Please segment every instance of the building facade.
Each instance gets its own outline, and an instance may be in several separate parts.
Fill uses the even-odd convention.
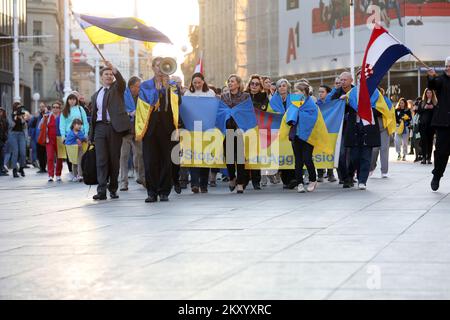
[[[5,39],[0,39],[0,106],[6,108],[10,113],[13,101],[13,47],[13,1],[9,0],[0,0],[0,37],[12,37]],[[25,36],[27,33],[27,19],[26,0],[17,0],[18,7],[19,29],[19,36]],[[24,97],[23,86],[21,87],[21,96]]]
[[[224,85],[229,74],[236,73],[245,79],[255,73],[277,77],[278,73],[278,5],[277,1],[263,0],[199,0],[200,18],[200,49],[203,53],[205,72],[209,82],[220,87]]]
[[[39,92],[40,100],[49,104],[53,101],[62,98],[63,94],[62,89],[62,85],[64,78],[64,22],[63,18],[64,6],[64,0],[27,0],[27,9],[28,17],[27,21],[28,35],[38,37],[29,38],[21,44],[20,48],[23,64],[21,69],[25,86],[30,89],[31,95]],[[32,112],[36,112],[34,102],[30,107]],[[46,36],[41,38],[38,36]]]

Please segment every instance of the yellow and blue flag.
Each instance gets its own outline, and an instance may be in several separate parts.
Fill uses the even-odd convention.
[[[287,110],[289,107],[291,103],[290,96],[292,95],[288,94],[286,100],[286,109],[284,106],[283,101],[281,96],[277,91],[272,97],[269,103],[267,110],[267,112],[274,113],[284,114]]]
[[[375,90],[371,97],[370,102],[373,109],[375,109],[382,114],[383,123],[383,127],[386,128],[389,134],[394,134],[396,127],[395,112],[392,107],[392,103],[389,104],[387,98],[383,96],[379,90]],[[349,105],[356,111],[358,111],[359,97],[359,86],[356,86],[347,93],[348,101]]]
[[[287,111],[286,122],[287,124],[291,123],[296,126],[296,136],[302,140],[327,153],[331,153],[333,149],[328,143],[328,130],[321,112],[319,108],[315,103],[312,98],[301,95],[291,95],[291,105]]]
[[[151,116],[152,113],[160,107],[159,98],[159,92],[155,85],[154,78],[141,83],[137,104],[135,118],[136,141],[142,141],[147,131]],[[177,91],[176,83],[171,81],[169,91],[173,117],[173,122],[176,129],[178,129],[179,117],[179,98]],[[161,89],[165,92],[165,88]]]
[[[185,129],[180,131],[182,156],[182,166],[220,168],[225,167],[225,161],[223,155],[223,140],[225,136],[226,120],[233,116],[239,127],[244,130],[246,169],[293,169],[295,163],[291,143],[288,138],[288,134],[283,134],[283,131],[289,132],[289,127],[286,123],[287,113],[279,113],[267,112],[253,108],[251,103],[246,102],[240,105],[232,116],[232,110],[216,98],[194,97],[183,97],[180,109],[180,113]],[[315,145],[313,157],[316,167],[321,169],[332,168],[337,165],[335,160],[339,158],[339,136],[344,118],[345,102],[340,100],[327,103],[318,108],[311,99],[312,104],[308,101],[306,108],[302,110],[304,102],[299,96],[293,95],[292,104],[301,112],[299,124],[311,122],[300,130],[307,140]]]
[[[127,38],[145,42],[147,48],[151,47],[156,43],[165,43],[172,44],[169,38],[157,29],[146,25],[143,20],[134,17],[120,18],[108,18],[98,17],[81,14],[74,14],[75,17],[93,44],[106,44],[115,43]]]
[[[226,122],[231,118],[233,118],[239,128],[244,131],[244,132],[256,127],[257,123],[255,114],[253,104],[250,98],[249,98],[244,101],[232,108],[231,108],[222,101],[220,101],[216,120],[216,127],[220,129],[222,133],[226,134]]]

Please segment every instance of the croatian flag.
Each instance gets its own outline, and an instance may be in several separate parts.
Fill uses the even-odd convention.
[[[379,25],[375,25],[363,59],[360,83],[358,114],[363,121],[365,125],[370,124],[375,124],[371,106],[370,98],[374,92],[384,76],[395,62],[402,57],[412,52],[409,49],[393,37],[389,32]]]
[[[204,75],[203,58],[203,53],[202,53],[197,64],[195,68],[194,73],[199,73],[203,75]]]

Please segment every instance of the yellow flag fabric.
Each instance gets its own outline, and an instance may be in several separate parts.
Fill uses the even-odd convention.
[[[152,113],[160,107],[159,99],[154,98],[154,93],[155,89],[153,79],[145,82],[141,85],[139,97],[137,103],[135,119],[135,123],[136,141],[142,141],[147,131],[148,127],[151,117]],[[171,104],[173,116],[173,122],[176,129],[178,129],[179,117],[179,97],[177,93],[176,94],[177,87],[171,84],[170,89]]]
[[[76,165],[80,164],[81,160],[80,156],[86,152],[88,148],[88,144],[85,142],[83,142],[81,148],[77,145],[66,145],[67,154],[70,162],[75,165]]]
[[[66,159],[67,157],[66,147],[63,142],[62,139],[63,138],[59,136],[58,138],[57,136],[57,155],[58,159]]]

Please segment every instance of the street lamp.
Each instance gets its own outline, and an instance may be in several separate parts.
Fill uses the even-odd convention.
[[[35,103],[35,110],[37,113],[38,107],[38,102],[40,99],[41,98],[39,93],[35,92],[37,93],[34,93],[32,97]]]

